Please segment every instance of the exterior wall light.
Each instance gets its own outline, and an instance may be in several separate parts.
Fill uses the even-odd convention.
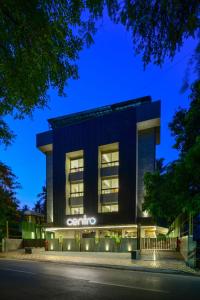
[[[107,251],[109,251],[109,244],[106,244],[105,249]]]
[[[90,250],[89,249],[89,244],[86,244],[86,251]]]
[[[71,249],[71,245],[69,243],[67,249],[69,252]]]
[[[149,215],[148,211],[145,210],[143,213],[143,217],[146,217],[144,218],[149,217]]]

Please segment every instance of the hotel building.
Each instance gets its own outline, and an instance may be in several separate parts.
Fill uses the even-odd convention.
[[[147,213],[142,211],[142,204],[144,200],[144,185],[143,178],[146,171],[154,171],[156,147],[160,141],[160,101],[152,101],[151,97],[147,96],[94,109],[55,118],[47,120],[52,130],[37,134],[37,146],[46,156],[47,211],[47,231],[53,232],[55,238],[76,240],[93,238],[97,239],[113,237],[128,238],[136,238],[138,225],[141,224],[141,236],[146,237],[155,237],[159,233],[165,232],[164,228],[158,227]]]

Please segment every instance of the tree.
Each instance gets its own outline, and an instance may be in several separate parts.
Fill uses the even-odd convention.
[[[0,163],[0,225],[1,235],[5,237],[6,231],[6,221],[10,222],[9,223],[11,234],[15,234],[14,230],[19,221],[20,217],[19,208],[19,203],[17,199],[16,198],[16,189],[19,188],[19,185],[16,177],[10,168],[6,165],[1,162]]]
[[[174,148],[175,148],[180,151],[181,155],[183,155],[193,146],[196,141],[197,137],[200,136],[200,124],[199,120],[200,116],[200,81],[197,80],[192,86],[191,89],[190,101],[191,99],[190,107],[188,110],[184,109],[179,109],[175,114],[172,121],[169,125],[170,128],[173,136],[175,137],[175,143]]]
[[[32,1],[20,0],[6,0],[0,3],[0,100],[0,140],[8,145],[14,135],[3,119],[4,115],[11,114],[15,117],[22,118],[32,113],[35,108],[41,108],[47,105],[48,101],[47,91],[50,86],[57,89],[60,95],[64,95],[64,87],[70,78],[78,79],[78,71],[76,63],[80,51],[84,46],[92,43],[96,28],[97,20],[103,16],[104,9],[106,8],[111,19],[117,23],[121,23],[131,32],[135,51],[142,54],[144,66],[151,62],[161,66],[166,57],[172,58],[181,47],[185,39],[197,36],[199,32],[199,1],[193,0],[156,0],[152,1],[146,0],[141,1],[135,0],[122,1],[116,0],[81,0],[77,1],[71,0],[36,0]],[[200,71],[200,44],[198,44],[194,56],[196,60],[196,71]]]
[[[46,207],[47,197],[47,193],[46,186],[44,186],[43,185],[42,190],[37,196],[38,199],[35,204],[34,209],[37,212],[45,215],[46,213]]]
[[[162,167],[154,173],[149,173],[145,174],[145,187],[146,191],[145,200],[143,208],[148,211],[157,220],[162,217],[170,224],[175,218],[177,216],[183,212],[190,213],[194,215],[200,213],[200,130],[200,124],[199,120],[200,112],[199,82],[197,82],[192,86],[191,101],[189,109],[180,110],[176,113],[170,126],[176,142],[174,147],[179,150],[179,159],[171,163],[164,168]]]
[[[18,118],[22,118],[28,114],[31,114],[35,108],[41,108],[47,105],[48,100],[47,91],[50,86],[57,88],[60,95],[64,93],[64,86],[70,78],[78,78],[77,66],[75,62],[78,58],[78,54],[85,44],[89,45],[92,41],[91,35],[94,31],[93,23],[90,21],[91,17],[82,16],[86,3],[81,1],[51,0],[36,0],[32,1],[20,0],[9,0],[1,2],[0,7],[0,87],[0,133],[4,143],[8,143],[13,136],[2,118],[7,114],[11,114]]]
[[[153,173],[147,172],[144,177],[145,191],[146,191],[145,196],[145,200],[143,206],[143,210],[147,210],[158,223],[161,220],[165,221],[168,225],[172,222],[179,212],[180,208],[180,203],[175,200],[175,198],[177,187],[175,178],[174,174],[176,165],[179,162],[175,162],[177,163],[170,164],[163,169],[163,171],[157,170]]]
[[[115,1],[115,8],[110,10],[110,15],[115,22],[120,22],[125,25],[127,29],[131,31],[132,34],[134,47],[137,53],[142,53],[144,64],[146,65],[151,62],[161,65],[166,57],[173,58],[177,51],[179,51],[184,42],[184,40],[190,37],[194,37],[198,34],[199,28],[199,11],[200,5],[198,1],[194,0],[158,0],[150,1],[146,0],[140,1],[135,0],[131,1]]]
[[[21,212],[22,211],[23,214],[25,211],[29,211],[30,210],[29,206],[25,204],[22,208]]]

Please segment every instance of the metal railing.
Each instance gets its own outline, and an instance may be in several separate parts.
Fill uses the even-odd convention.
[[[70,193],[70,198],[81,197],[83,196],[84,192],[73,192],[75,193]]]
[[[73,168],[70,168],[70,171],[68,172],[72,173],[83,172],[84,171],[84,167],[77,167]]]
[[[118,166],[119,166],[119,161],[113,161],[109,162],[102,162],[101,164],[101,168],[109,167]]]
[[[101,194],[105,194],[118,193],[119,189],[120,188],[111,188],[107,189],[103,189],[101,190]]]
[[[176,250],[177,246],[177,238],[162,238],[164,239],[156,238],[141,238],[141,249],[150,250],[155,250],[153,249],[160,250]]]

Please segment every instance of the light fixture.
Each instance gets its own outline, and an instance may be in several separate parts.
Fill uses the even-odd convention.
[[[133,250],[132,249],[131,245],[128,245],[128,250],[129,252]]]
[[[106,244],[105,249],[107,251],[109,251],[109,244]]]
[[[148,211],[144,210],[146,211],[143,211],[143,217],[149,217],[149,215]]]

